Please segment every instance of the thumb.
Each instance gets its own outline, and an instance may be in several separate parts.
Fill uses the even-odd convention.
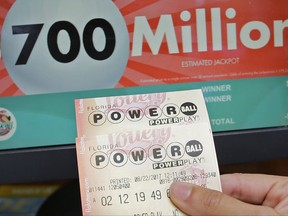
[[[189,215],[238,215],[275,215],[275,211],[269,207],[259,206],[248,204],[217,191],[205,188],[191,184],[187,183],[179,182],[174,182],[170,188],[170,196],[171,200],[180,210]]]

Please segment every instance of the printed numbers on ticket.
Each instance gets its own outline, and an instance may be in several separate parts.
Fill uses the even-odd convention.
[[[211,129],[209,123],[201,123],[197,124],[193,124],[163,127],[157,126],[149,128],[143,127],[134,128],[134,130],[103,134],[91,137],[77,137],[77,153],[83,215],[91,216],[100,215],[129,215],[138,216],[184,215],[171,202],[169,196],[169,187],[173,181],[180,181],[192,183],[217,190],[221,190],[217,160],[214,145]]]

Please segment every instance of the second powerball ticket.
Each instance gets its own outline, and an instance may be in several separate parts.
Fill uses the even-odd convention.
[[[210,125],[206,123],[173,126],[168,124],[164,127],[157,126],[150,128],[143,127],[129,130],[86,137],[78,137],[76,141],[79,176],[83,214],[84,216],[107,215],[157,216],[166,215],[185,215],[171,203],[169,196],[169,187],[173,181],[190,182],[205,187],[221,191],[221,187],[217,160]]]

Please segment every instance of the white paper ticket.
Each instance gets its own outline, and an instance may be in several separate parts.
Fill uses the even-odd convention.
[[[76,143],[83,216],[106,215],[159,216],[164,215],[185,215],[172,204],[169,197],[169,188],[172,182],[177,181],[189,182],[216,190],[221,190],[220,180],[217,160],[210,122],[201,90],[180,91],[146,94],[127,95],[81,99],[75,101],[77,127],[78,136]]]
[[[217,160],[215,152],[211,129],[207,123],[199,123],[180,126],[176,126],[145,128],[123,132],[108,133],[108,134],[91,137],[81,137],[77,139],[77,154],[79,170],[83,215],[127,215],[140,216],[183,215],[180,210],[176,209],[169,199],[169,187],[173,181],[177,181],[190,182],[204,187],[208,187],[217,190],[221,190]]]

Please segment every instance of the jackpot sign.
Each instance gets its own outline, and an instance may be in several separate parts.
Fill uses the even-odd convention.
[[[275,2],[259,0],[238,2],[223,0],[219,2],[186,0],[173,1],[169,0],[140,1],[80,0],[24,0],[15,1],[8,12],[2,27],[1,39],[2,55],[4,64],[11,78],[11,82],[16,84],[21,92],[16,94],[30,94],[98,89],[142,85],[223,79],[230,79],[287,75],[287,47],[287,31],[288,23],[287,4],[285,0]],[[269,53],[269,57],[255,58],[255,53]],[[263,72],[264,68],[271,73],[258,73],[257,70]],[[252,71],[256,73],[246,73]]]

